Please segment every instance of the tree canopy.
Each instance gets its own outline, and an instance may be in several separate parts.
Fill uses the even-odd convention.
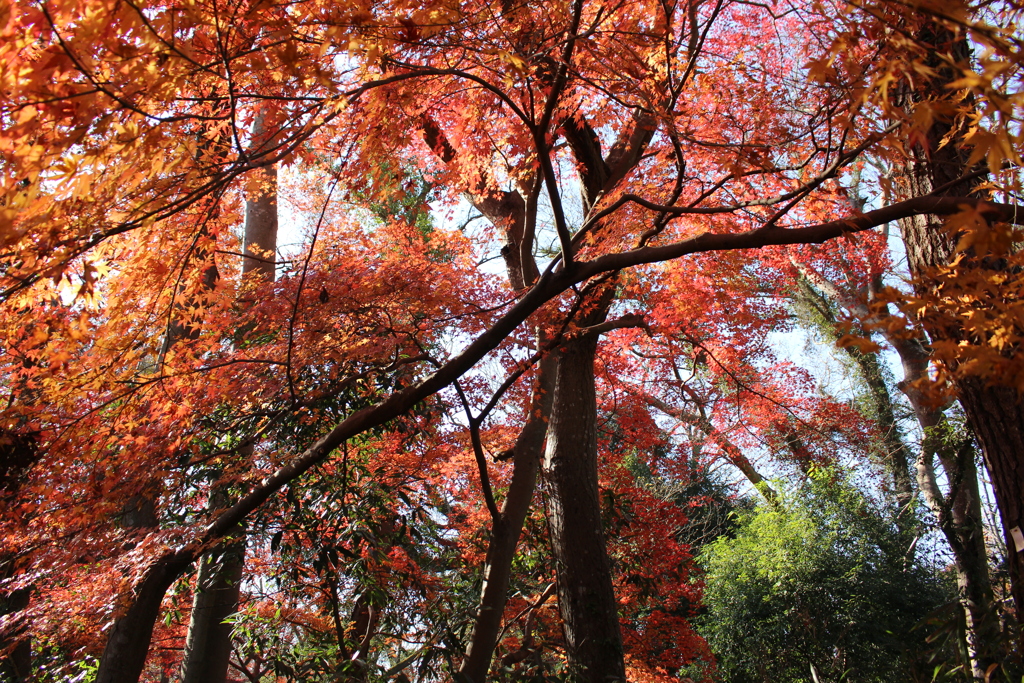
[[[1012,594],[1024,610],[1024,561],[1014,549],[1023,521],[1024,373],[1019,355],[1021,72],[1020,4],[922,1],[749,3],[748,0],[501,2],[409,2],[405,0],[0,0],[0,542],[3,648],[16,669],[33,641],[37,660],[55,668],[96,661],[96,681],[135,681],[181,670],[187,680],[206,593],[229,615],[236,635],[216,627],[224,669],[231,662],[250,681],[272,676],[481,681],[494,674],[658,681],[714,666],[705,641],[690,627],[701,596],[687,513],[707,500],[674,495],[717,462],[736,468],[770,506],[780,494],[760,472],[767,466],[807,476],[815,467],[877,456],[883,438],[900,434],[894,413],[859,411],[781,353],[772,336],[795,328],[792,301],[801,285],[822,302],[845,345],[867,355],[882,341],[902,355],[904,382],[875,381],[873,396],[902,390],[921,431],[919,454],[889,438],[883,488],[896,487],[895,507],[911,511],[919,490],[951,543],[963,576],[986,558],[966,447],[942,450],[930,436],[944,419],[943,402],[959,398],[986,460],[1004,529]],[[972,639],[975,672],[1008,664]],[[888,235],[898,223],[909,263],[904,283]],[[910,522],[898,525],[904,546],[916,532]],[[950,490],[939,491],[936,457]]]

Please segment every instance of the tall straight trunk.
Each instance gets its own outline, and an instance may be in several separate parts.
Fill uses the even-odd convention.
[[[193,603],[186,640],[184,661],[181,678],[182,683],[213,683],[226,681],[231,651],[232,624],[226,621],[238,608],[239,588],[243,570],[245,545],[244,538],[227,542],[204,554],[200,560]]]
[[[482,588],[472,632],[465,656],[459,670],[459,676],[468,683],[484,683],[500,631],[511,578],[512,563],[525,520],[532,502],[555,388],[557,364],[554,356],[548,355],[540,360],[527,419],[513,447],[513,474],[497,520],[493,523],[483,570]],[[536,218],[536,193],[527,193],[527,199],[521,203],[509,198],[499,208],[493,203],[478,202],[504,225],[508,244],[504,254],[509,281],[513,288],[522,289],[536,281],[539,272],[532,254],[533,228]],[[536,329],[534,336],[536,348],[541,351],[545,345],[544,333]],[[507,214],[503,224],[500,220],[502,214]]]
[[[530,417],[518,437],[514,447],[514,470],[498,521],[493,527],[484,566],[481,596],[468,649],[458,672],[468,683],[483,683],[486,679],[504,613],[511,576],[512,561],[534,493],[547,424],[553,400],[556,366],[553,358],[549,356],[541,361],[531,406]]]
[[[553,356],[548,355],[540,361],[527,419],[513,447],[513,473],[498,518],[493,521],[483,571],[483,581],[469,644],[455,679],[469,683],[482,683],[486,680],[507,603],[513,561],[521,532],[533,498],[554,390],[556,365]],[[503,232],[506,244],[502,251],[509,283],[513,290],[522,291],[536,282],[540,275],[533,253],[535,239],[539,178],[535,178],[517,191],[504,191],[495,196],[469,194],[470,203]],[[445,136],[432,120],[424,120],[424,139],[445,163],[451,163],[457,155]],[[545,347],[545,335],[538,328],[534,333],[534,342],[539,352]]]
[[[906,393],[911,402],[924,436],[917,462],[918,480],[925,502],[932,511],[953,555],[959,598],[965,615],[967,648],[972,678],[983,681],[990,666],[998,661],[998,623],[994,610],[994,600],[984,536],[980,492],[973,451],[955,448],[946,437],[949,429],[945,416],[931,405],[917,392],[912,389],[914,379],[920,379],[921,375],[911,375],[904,383]],[[950,484],[948,494],[943,495],[938,485],[934,469],[934,456],[939,458]],[[926,361],[919,363],[922,376],[927,367]]]
[[[597,344],[597,335],[586,335],[564,344],[559,350],[554,399],[548,429],[544,463],[547,515],[556,570],[558,597],[570,668],[587,683],[608,683],[625,680],[623,648],[611,571],[602,524],[598,474],[597,441],[597,419],[594,366]],[[593,325],[604,319],[609,300],[605,297],[596,311],[587,316],[584,324]]]
[[[925,502],[933,513],[953,555],[959,596],[965,614],[967,646],[972,676],[975,680],[984,680],[988,668],[997,661],[998,624],[994,608],[995,604],[988,564],[978,477],[972,450],[959,449],[948,440],[949,426],[944,413],[938,408],[917,388],[927,377],[929,359],[928,352],[919,340],[901,338],[893,334],[890,339],[901,360],[905,378],[898,384],[910,402],[919,426],[924,436],[916,463],[918,484]],[[948,493],[944,495],[940,490],[934,470],[934,460],[937,455],[949,481]]]
[[[240,528],[237,534],[204,554],[200,560],[181,673],[181,683],[222,683],[226,681],[230,663],[232,626],[226,620],[238,610],[245,552],[244,530]],[[275,276],[278,225],[277,206],[277,168],[272,166],[258,171],[261,186],[259,196],[246,200],[244,248],[242,275],[273,281]],[[228,483],[214,482],[210,498],[211,513],[229,504]],[[253,445],[242,446],[239,454],[243,459],[253,454]],[[255,134],[262,134],[262,125],[258,120]]]
[[[1013,388],[993,385],[984,378],[965,378],[956,382],[955,387],[969,423],[980,443],[991,477],[1005,535],[1008,569],[1018,622],[1024,621],[1024,543],[1017,543],[1024,520],[1024,466],[1019,455],[1024,451],[1024,406],[1020,392]],[[944,187],[940,195],[970,196],[978,181],[956,182],[970,170],[966,164],[968,151],[959,145],[962,135],[953,122],[938,120],[910,153],[910,157],[895,177],[899,199],[927,194]],[[928,269],[949,264],[955,251],[953,237],[941,230],[940,222],[929,216],[919,216],[900,221],[908,262],[919,288],[928,289]],[[968,43],[930,22],[918,31],[918,40],[933,47],[935,76],[931,80],[923,79],[917,90],[909,93],[913,102],[947,94],[947,86],[960,75],[941,61],[939,55],[949,53],[960,60],[970,59]],[[925,320],[925,328],[934,340],[957,340],[955,332]],[[975,260],[974,268],[994,267]],[[1022,639],[1018,644],[1017,658],[1024,643]]]

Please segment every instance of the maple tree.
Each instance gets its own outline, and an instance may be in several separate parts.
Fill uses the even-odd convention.
[[[621,471],[620,438],[605,439],[603,419],[652,425],[652,408],[689,426],[771,498],[771,489],[743,454],[746,431],[802,467],[862,433],[862,423],[839,403],[815,397],[809,376],[775,358],[763,339],[785,316],[758,294],[781,294],[793,279],[792,246],[844,238],[881,250],[874,227],[919,216],[954,217],[949,227],[973,253],[937,261],[951,287],[988,294],[986,316],[969,338],[933,331],[942,368],[965,401],[984,446],[1007,532],[1018,525],[1011,440],[980,428],[989,396],[993,370],[1017,378],[1014,269],[973,263],[1009,244],[1016,212],[1020,53],[1013,4],[989,10],[991,26],[969,6],[787,4],[784,9],[742,2],[622,3],[193,2],[89,1],[2,4],[2,332],[4,343],[4,571],[10,592],[31,589],[39,598],[10,612],[26,627],[99,655],[98,681],[137,681],[169,587],[244,525],[268,518],[280,497],[301,500],[292,568],[310,565],[327,593],[293,600],[305,633],[333,633],[334,658],[364,661],[386,600],[354,595],[347,626],[336,593],[357,536],[334,541],[327,530],[297,534],[318,508],[306,496],[342,462],[342,509],[350,449],[378,482],[415,487],[366,517],[387,528],[412,511],[452,510],[451,532],[466,544],[457,566],[482,567],[481,595],[449,665],[463,680],[484,681],[498,646],[507,665],[540,660],[545,641],[588,680],[662,677],[704,653],[696,637],[668,645],[656,634],[683,633],[689,603],[686,548],[642,537],[640,520],[605,530],[601,499],[609,490],[645,513],[663,508]],[[276,279],[241,277],[254,256],[272,261],[272,244],[238,236],[246,201],[267,192],[265,172],[278,167],[277,205],[305,238]],[[964,157],[947,181],[900,185],[887,204],[865,212],[849,202],[850,173],[869,153],[911,170],[950,150]],[[359,575],[367,591],[389,566],[411,592],[393,602],[413,610],[442,585],[408,548],[411,536],[392,528]],[[538,477],[542,479],[552,567],[531,577],[510,601],[517,547],[532,513]],[[987,50],[978,65],[948,55],[938,86],[935,35],[923,32],[919,13],[961,42],[968,36]],[[480,230],[424,226],[425,180],[442,212],[467,203],[490,225]],[[912,261],[921,288],[908,309],[969,316]],[[102,652],[66,630],[71,623],[107,625]],[[987,162],[989,195],[951,182],[981,178],[976,162]],[[1024,603],[1018,556],[1011,552],[1015,595]],[[663,537],[685,523],[665,507]],[[247,608],[253,624],[274,622],[259,604]],[[501,257],[504,279],[477,263]],[[440,642],[420,633],[421,657]],[[508,627],[522,619],[522,639],[513,644]],[[930,218],[926,239],[947,239]]]

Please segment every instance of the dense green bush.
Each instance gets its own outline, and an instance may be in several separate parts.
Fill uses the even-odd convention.
[[[823,472],[797,491],[785,492],[776,506],[762,505],[751,512],[740,513],[734,537],[722,537],[707,547],[701,557],[706,573],[705,611],[698,624],[717,658],[722,679],[730,683],[808,681],[878,682],[930,680],[930,671],[917,670],[918,654],[926,649],[926,629],[913,629],[930,611],[952,599],[952,587],[944,582],[939,571],[911,555],[896,533],[891,514],[873,505],[852,485],[836,478],[835,472]]]

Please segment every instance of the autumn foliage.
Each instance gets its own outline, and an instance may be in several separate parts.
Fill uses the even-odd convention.
[[[764,497],[775,495],[766,475],[864,461],[880,428],[876,419],[820,389],[818,377],[779,349],[778,338],[796,328],[791,301],[798,281],[845,282],[867,315],[850,315],[844,344],[870,350],[881,329],[905,340],[929,333],[936,370],[913,386],[937,398],[956,396],[964,380],[1022,390],[1018,236],[1021,48],[1016,4],[685,1],[471,2],[206,0],[0,2],[0,370],[5,398],[0,416],[0,592],[31,599],[0,614],[7,654],[27,641],[54,680],[97,662],[103,682],[177,675],[203,557],[233,543],[247,552],[234,629],[233,671],[254,681],[474,677],[489,670],[550,677],[576,669],[598,681],[568,600],[576,585],[559,530],[576,502],[599,522],[583,551],[607,566],[609,652],[632,681],[669,681],[684,671],[714,673],[713,655],[690,623],[701,602],[701,578],[682,530],[701,501],[671,495],[717,462],[736,469]],[[942,216],[949,254],[908,286],[897,279],[887,226],[919,216]],[[935,149],[959,149],[967,192],[909,191],[901,179],[942,125]],[[282,235],[275,249],[254,250],[245,235],[247,204],[271,197]],[[596,394],[593,407],[567,394],[570,378]],[[943,87],[912,96],[939,73],[952,73]],[[560,483],[560,459],[587,467]],[[976,58],[959,60],[951,44],[970,41]],[[276,263],[261,273],[242,267],[245,259]]]

